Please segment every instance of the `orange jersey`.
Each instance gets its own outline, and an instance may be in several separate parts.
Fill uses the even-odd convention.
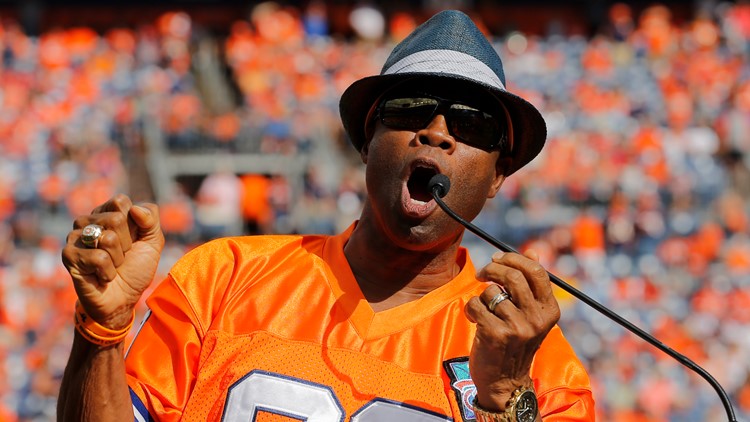
[[[380,312],[374,312],[361,292],[342,251],[352,228],[337,236],[274,236],[234,237],[212,241],[189,252],[175,266],[147,301],[150,311],[125,358],[136,420],[241,421],[466,421],[475,419],[471,403],[476,390],[469,376],[468,361],[476,326],[464,316],[466,301],[482,292],[486,285],[475,279],[475,269],[465,249],[460,250],[458,262],[462,270],[454,280],[417,300]],[[542,416],[558,421],[594,421],[594,405],[588,376],[557,326],[547,336],[535,358],[531,370]]]

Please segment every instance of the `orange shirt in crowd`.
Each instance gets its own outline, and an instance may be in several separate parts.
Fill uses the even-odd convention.
[[[248,174],[241,176],[242,191],[241,204],[243,218],[247,221],[257,222],[262,224],[267,222],[271,215],[271,209],[269,199],[269,188],[270,184],[269,179],[262,175]]]
[[[573,236],[572,246],[575,251],[585,253],[590,252],[603,253],[605,242],[604,230],[602,221],[594,215],[583,213],[574,220],[571,231]]]

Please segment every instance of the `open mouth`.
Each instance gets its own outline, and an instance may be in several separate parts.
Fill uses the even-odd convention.
[[[411,199],[425,203],[433,199],[433,198],[428,188],[428,184],[430,180],[438,172],[435,168],[418,165],[412,172],[407,182],[407,188]]]

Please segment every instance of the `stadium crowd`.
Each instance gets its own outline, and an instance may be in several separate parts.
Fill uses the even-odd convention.
[[[219,41],[237,101],[215,98],[197,69],[195,47],[206,36],[184,11],[169,12],[148,25],[97,32],[87,27],[61,28],[30,37],[12,19],[0,22],[0,417],[2,421],[53,421],[59,383],[73,336],[72,312],[75,296],[60,259],[60,249],[74,216],[86,213],[117,191],[145,201],[151,194],[130,174],[144,148],[145,125],[156,122],[171,153],[223,151],[310,156],[300,195],[279,175],[239,174],[222,162],[194,190],[175,181],[173,192],[159,200],[168,241],[158,278],[191,246],[215,236],[244,233],[337,232],[358,216],[364,189],[361,163],[343,136],[337,110],[340,93],[353,80],[378,72],[391,46],[420,22],[405,12],[387,16],[373,7],[356,8],[349,17],[356,36],[348,40],[329,33],[324,3],[312,2],[304,11],[265,2],[237,21]],[[609,9],[609,21],[595,37],[573,34],[553,25],[543,37],[518,32],[490,34],[503,58],[511,90],[531,99],[548,121],[549,137],[545,151],[530,166],[509,179],[475,223],[509,243],[538,251],[547,268],[649,331],[711,372],[731,395],[739,420],[750,419],[750,40],[750,5],[728,3],[697,11],[689,21],[675,22],[668,8],[656,4],[637,13],[622,3]],[[592,376],[600,420],[620,422],[725,420],[720,401],[704,380],[561,291],[562,327]],[[494,250],[469,234],[464,242],[481,264]]]

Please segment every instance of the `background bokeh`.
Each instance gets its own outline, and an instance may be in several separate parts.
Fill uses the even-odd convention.
[[[439,7],[461,8],[473,17],[503,56],[509,89],[531,100],[543,113],[550,129],[547,148],[531,165],[512,176],[475,222],[483,229],[520,248],[534,247],[550,270],[654,334],[710,371],[730,394],[740,421],[750,419],[750,128],[750,3],[706,1],[662,3],[589,1],[547,2],[416,1],[380,3],[327,2],[64,2],[0,2],[0,421],[54,421],[57,392],[73,336],[72,313],[75,296],[59,255],[74,216],[86,213],[115,193],[125,192],[136,201],[158,201],[168,241],[157,277],[160,281],[174,261],[196,244],[218,236],[257,233],[336,233],[358,216],[364,196],[363,166],[344,136],[337,112],[339,94],[355,79],[378,72],[392,46]],[[589,308],[559,291],[565,333],[591,373],[600,421],[718,421],[727,419],[715,392],[703,380]],[[494,250],[469,234],[464,240],[478,266],[486,262]]]

